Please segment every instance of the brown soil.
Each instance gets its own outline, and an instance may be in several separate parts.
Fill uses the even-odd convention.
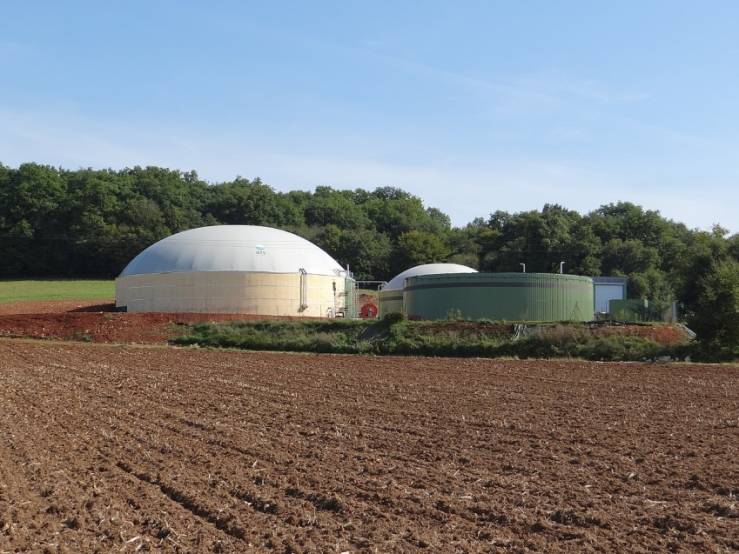
[[[145,343],[149,344],[164,343],[182,333],[181,324],[208,321],[259,319],[267,319],[262,316],[258,317],[241,314],[206,314],[136,313],[80,312],[71,313],[0,315],[0,337],[21,337],[115,343]]]
[[[0,303],[0,315],[15,314],[29,314],[52,313],[58,313],[74,311],[113,311],[114,304],[106,302],[102,300],[70,300],[68,301],[20,301]]]
[[[739,366],[727,366],[386,358],[256,353],[2,340],[0,344],[0,551],[47,552],[131,552],[135,551],[222,552],[332,552],[651,551],[718,552],[739,550]]]
[[[182,330],[179,325],[198,322],[240,320],[291,319],[269,316],[257,316],[246,314],[163,313],[129,313],[115,312],[115,304],[96,301],[26,301],[0,304],[0,337],[57,339],[91,342],[161,344],[181,334]]]

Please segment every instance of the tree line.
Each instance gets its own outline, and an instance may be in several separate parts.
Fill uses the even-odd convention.
[[[209,185],[194,173],[156,167],[97,170],[89,169],[69,170],[30,163],[13,168],[0,164],[0,277],[35,276],[116,276],[128,262],[145,247],[173,233],[195,227],[218,224],[251,224],[277,227],[294,232],[319,245],[362,280],[386,280],[412,265],[433,262],[457,262],[485,271],[519,271],[521,262],[532,272],[554,272],[563,260],[568,274],[628,276],[629,297],[664,301],[679,299],[690,314],[703,303],[730,304],[739,271],[739,237],[717,226],[710,232],[696,230],[628,202],[605,205],[585,215],[558,205],[545,205],[542,209],[516,213],[494,210],[462,227],[452,227],[449,217],[437,208],[425,207],[421,199],[395,187],[347,190],[319,187],[312,191],[277,192],[259,179],[238,179]]]

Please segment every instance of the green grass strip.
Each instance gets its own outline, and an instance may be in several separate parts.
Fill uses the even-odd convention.
[[[114,281],[110,280],[0,280],[0,303],[4,303],[20,301],[45,301],[68,300],[113,300],[115,296]]]

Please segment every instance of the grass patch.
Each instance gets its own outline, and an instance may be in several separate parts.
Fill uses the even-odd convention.
[[[370,352],[369,341],[363,340],[361,336],[367,326],[364,321],[342,320],[316,321],[266,321],[227,322],[217,323],[200,323],[187,326],[186,335],[174,340],[178,344],[196,344],[207,346],[250,349],[255,350],[273,350],[336,353],[361,353]]]
[[[260,321],[201,323],[187,326],[184,335],[174,340],[175,344],[249,349],[330,353],[361,353],[381,355],[409,355],[475,357],[559,358],[568,357],[609,361],[636,361],[657,359],[663,356],[684,357],[690,352],[683,347],[670,347],[661,345],[648,338],[633,336],[594,336],[587,325],[567,324],[538,325],[530,328],[532,332],[521,335],[519,327],[511,323],[491,322],[408,321],[398,317],[391,316],[379,321],[332,320],[328,321]]]
[[[67,300],[112,300],[115,296],[115,290],[114,281],[110,280],[0,280],[0,303],[5,303],[19,301],[44,301]]]

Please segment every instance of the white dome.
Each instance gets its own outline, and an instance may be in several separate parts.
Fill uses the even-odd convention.
[[[120,276],[160,273],[225,271],[280,273],[296,273],[303,268],[308,274],[333,276],[344,273],[340,265],[327,253],[309,241],[292,233],[269,227],[245,225],[221,225],[192,229],[172,235],[146,248],[125,267]]]
[[[403,290],[405,279],[412,277],[423,275],[462,273],[476,273],[477,270],[463,265],[450,263],[435,263],[433,264],[424,264],[413,267],[402,272],[389,281],[381,290],[388,291]]]

